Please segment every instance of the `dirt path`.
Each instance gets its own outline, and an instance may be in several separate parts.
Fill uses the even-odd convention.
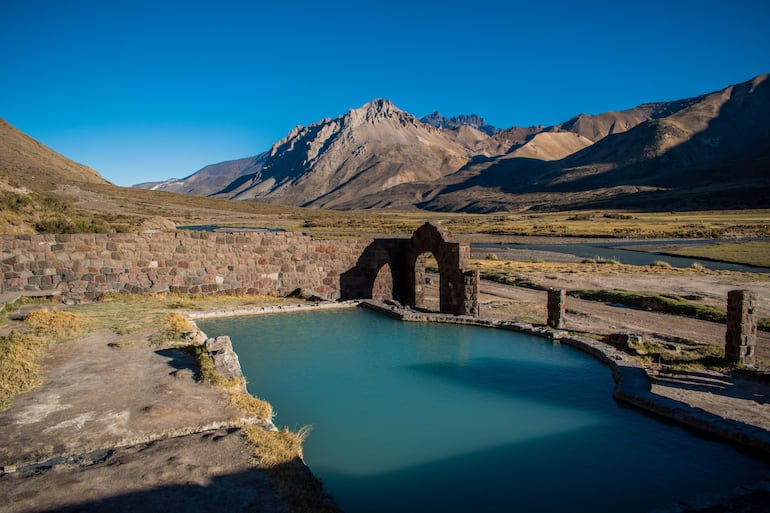
[[[723,346],[726,327],[722,324],[661,313],[644,311],[618,306],[568,297],[566,305],[567,309],[566,323],[569,330],[595,333],[604,335],[617,332],[626,331],[644,335],[649,338],[669,342],[679,340]],[[546,323],[546,292],[520,287],[511,287],[482,279],[481,292],[482,314],[495,319],[505,319],[522,318],[528,322]],[[757,339],[757,357],[770,363],[770,333],[759,331]],[[643,283],[647,287],[651,287],[651,283]],[[764,311],[766,306],[761,302]]]

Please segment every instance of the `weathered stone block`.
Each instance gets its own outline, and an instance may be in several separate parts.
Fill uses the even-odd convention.
[[[557,329],[563,329],[565,324],[566,302],[566,291],[562,289],[549,289],[547,299],[547,325],[552,328]]]
[[[756,309],[755,299],[750,292],[743,290],[728,291],[727,304],[727,313],[725,343],[725,358],[728,362],[740,365],[751,366],[755,365],[755,351],[757,330]]]

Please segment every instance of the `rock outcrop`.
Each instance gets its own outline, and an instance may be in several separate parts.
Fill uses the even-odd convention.
[[[229,336],[221,336],[214,338],[208,338],[205,342],[205,348],[214,363],[215,370],[227,379],[243,379],[243,374],[238,357],[233,348]]]

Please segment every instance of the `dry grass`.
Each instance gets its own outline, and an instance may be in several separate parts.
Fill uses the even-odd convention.
[[[641,344],[631,347],[637,354],[636,358],[647,368],[665,367],[672,370],[713,369],[731,369],[736,367],[726,362],[724,358],[724,347],[705,344],[689,343],[681,342],[677,344],[669,344],[663,345],[644,340]]]
[[[85,322],[82,317],[70,312],[55,310],[38,310],[30,313],[25,317],[25,322],[32,330],[36,335],[52,337],[58,339],[71,338],[80,334],[84,331],[85,326]]]
[[[254,456],[260,466],[269,467],[289,463],[298,458],[302,458],[302,444],[309,433],[310,428],[303,428],[295,432],[285,428],[281,430],[268,430],[258,426],[245,426],[244,432],[249,443],[252,448]]]
[[[37,384],[39,372],[38,360],[52,343],[74,337],[85,332],[85,324],[82,317],[68,312],[53,310],[40,310],[29,313],[19,326],[19,330],[11,330],[8,335],[0,338],[0,411],[9,407],[12,397],[31,388]]]
[[[38,383],[38,360],[50,343],[48,339],[39,336],[11,331],[6,337],[0,337],[0,411],[8,408],[12,397],[31,388]]]
[[[152,338],[152,342],[158,344],[163,344],[175,342],[178,343],[186,343],[190,341],[196,329],[185,316],[179,313],[169,313],[164,316],[161,326],[160,333],[156,336]]]
[[[770,234],[768,210],[748,210],[742,211],[668,212],[618,212],[612,211],[572,212],[559,212],[532,214],[526,213],[476,216],[458,215],[450,217],[444,224],[455,233],[475,233],[502,236],[560,236],[660,238],[711,238],[745,236],[765,236]]]
[[[229,401],[230,405],[238,409],[256,417],[265,422],[271,421],[274,416],[274,411],[270,403],[252,395],[247,393],[241,393],[231,392],[229,396]]]
[[[261,306],[297,304],[297,299],[291,300],[277,297],[253,295],[210,295],[190,296],[172,293],[153,293],[144,295],[112,294],[103,296],[99,302],[69,307],[68,311],[76,312],[86,319],[90,330],[107,329],[119,334],[126,334],[149,328],[156,329],[164,324],[166,316],[170,310],[202,311],[206,310],[238,308],[250,306]]]
[[[302,461],[302,444],[309,432],[309,428],[303,428],[295,432],[285,429],[273,431],[256,426],[246,426],[244,430],[244,435],[258,464],[268,475],[284,501],[294,513],[341,513],[340,509],[334,504],[324,489],[322,483],[316,479]]]

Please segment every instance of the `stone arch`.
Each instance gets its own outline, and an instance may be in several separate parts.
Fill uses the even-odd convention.
[[[462,315],[476,315],[478,308],[478,271],[468,271],[470,256],[470,249],[468,245],[453,241],[451,233],[445,228],[433,223],[427,222],[413,233],[408,245],[405,271],[408,278],[406,289],[406,303],[417,307],[423,300],[419,297],[423,287],[418,281],[425,281],[424,266],[419,260],[424,253],[432,253],[438,262],[439,276],[439,310],[443,313]]]
[[[419,286],[425,283],[425,267],[420,255],[428,253],[434,255],[438,263],[439,273],[439,310],[443,313],[459,315],[478,315],[479,272],[468,270],[470,258],[469,245],[453,241],[450,232],[441,226],[428,222],[415,231],[410,239],[375,239],[362,252],[355,266],[340,275],[340,299],[391,299],[413,307],[420,306],[422,302]],[[387,278],[388,269],[391,275]]]
[[[392,299],[400,302],[404,301],[404,290],[407,279],[404,275],[405,239],[375,239],[364,249],[354,267],[341,274],[340,279],[340,296],[342,300],[355,299]],[[391,276],[388,280],[388,270]]]

